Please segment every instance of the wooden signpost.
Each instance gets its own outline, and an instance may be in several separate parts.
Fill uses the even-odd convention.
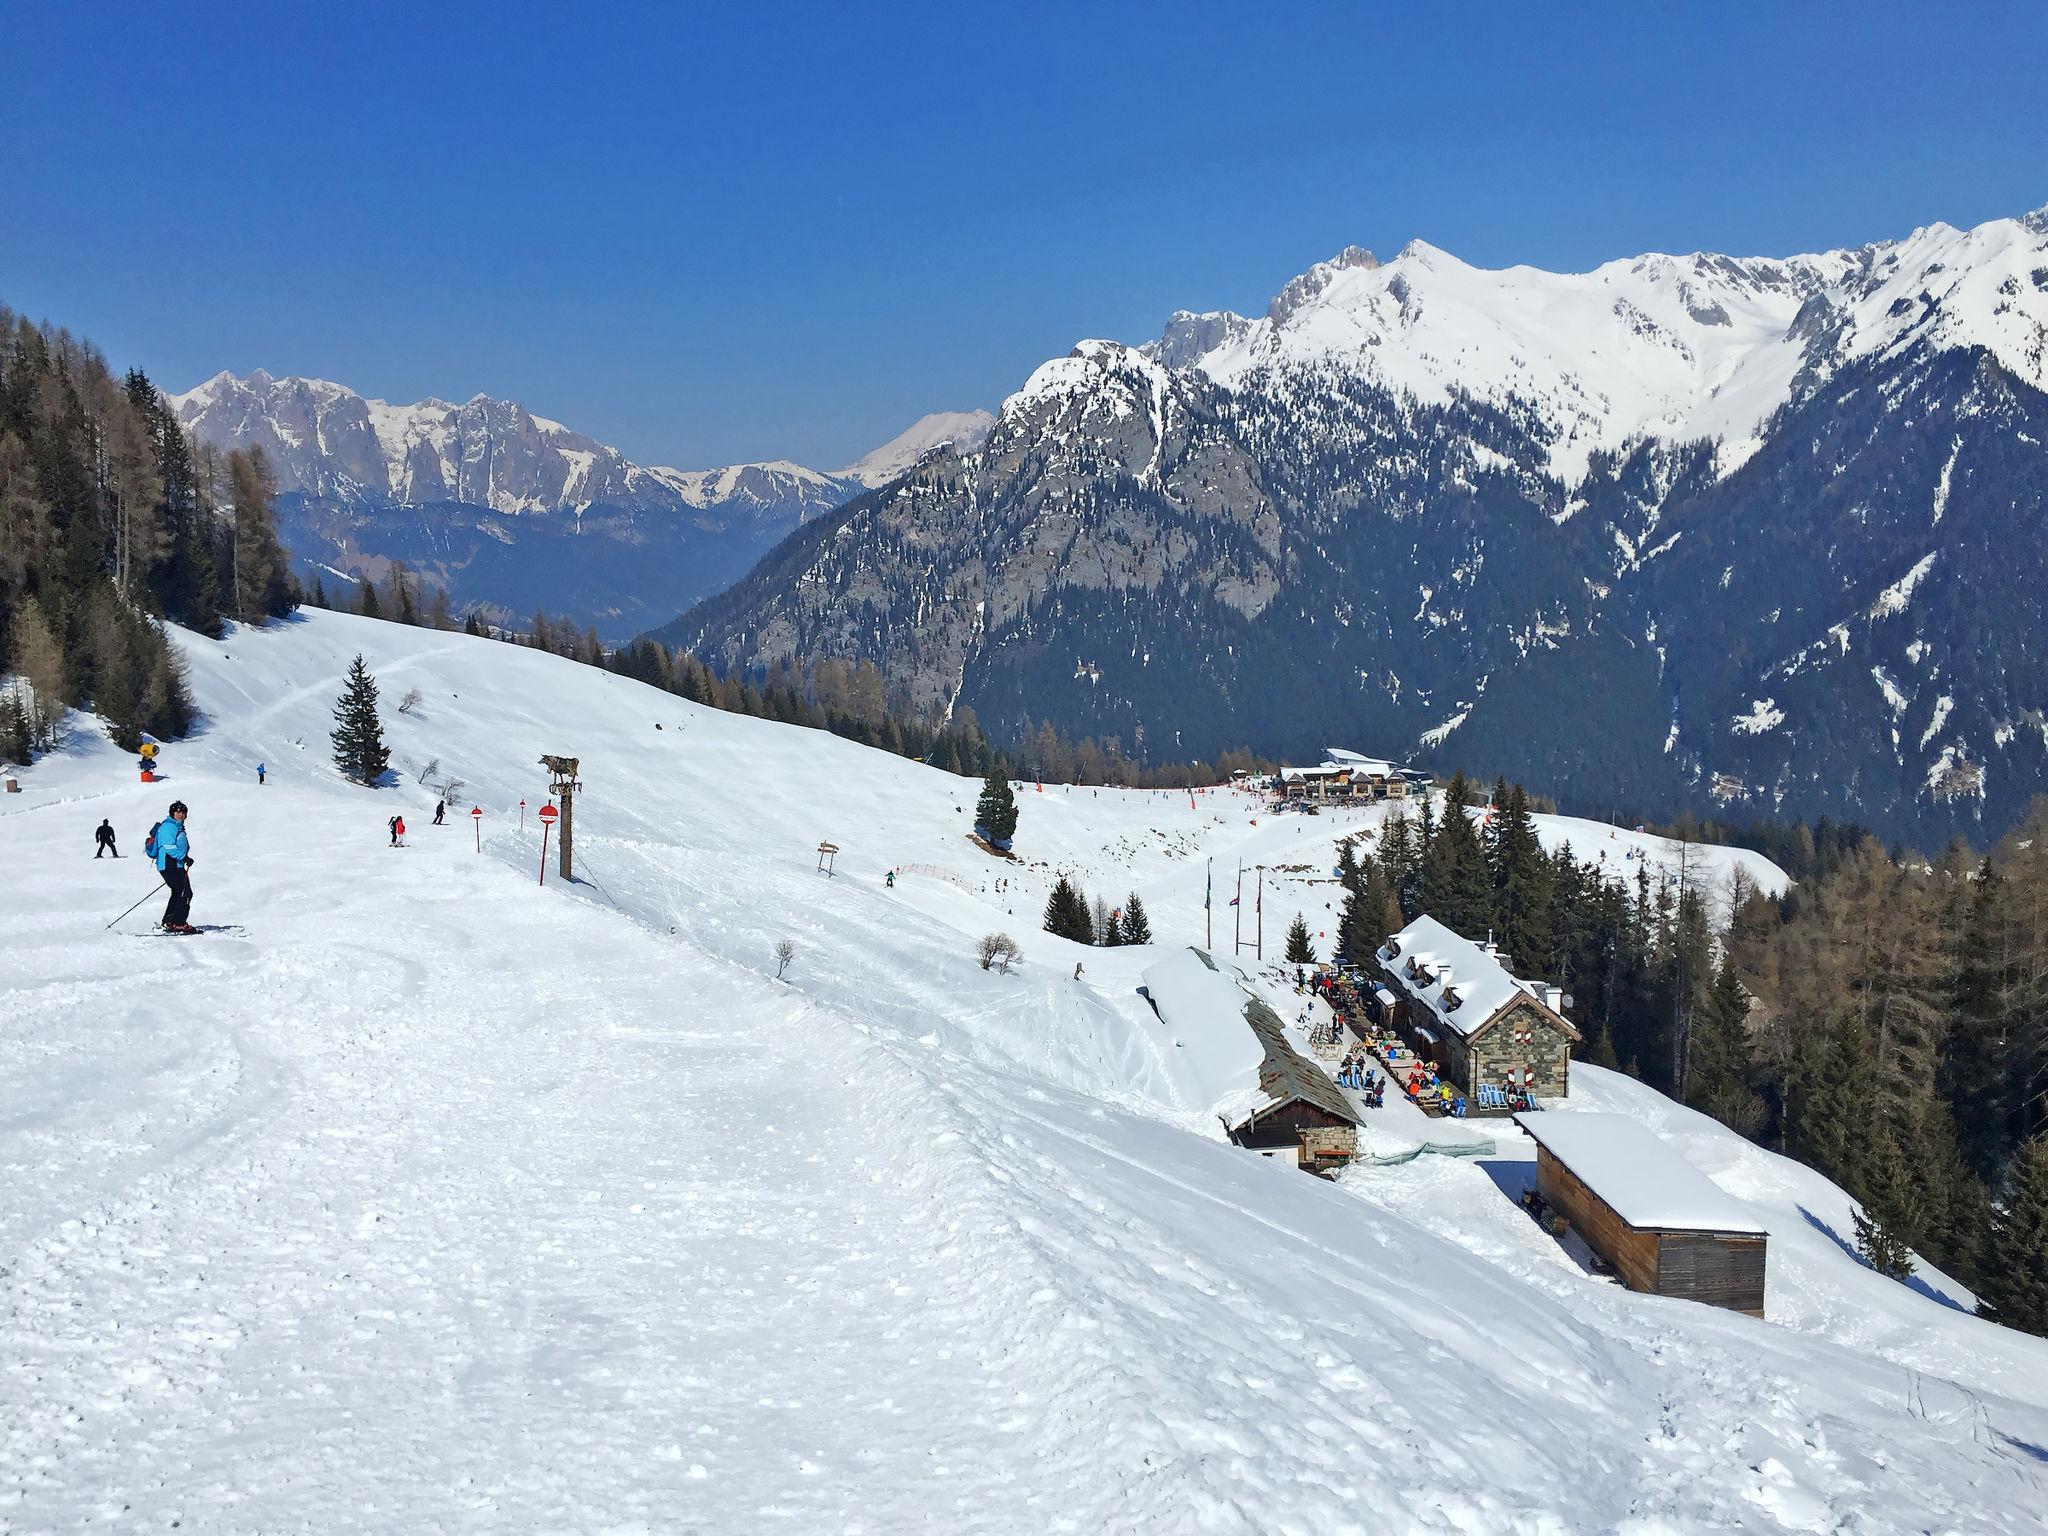
[[[819,859],[817,867],[819,871],[826,873],[830,877],[834,875],[834,859],[839,850],[837,845],[828,841],[821,841],[818,847]]]
[[[545,754],[539,761],[553,773],[551,788],[560,801],[559,813],[562,836],[560,840],[559,873],[564,881],[573,881],[573,817],[574,793],[582,787],[577,778],[579,759]],[[552,823],[553,806],[549,806],[541,812],[542,821]]]

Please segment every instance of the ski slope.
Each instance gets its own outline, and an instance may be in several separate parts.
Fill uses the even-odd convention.
[[[1833,1187],[1615,1075],[1581,1070],[1573,1104],[1646,1122],[1773,1232],[1768,1323],[1629,1294],[1588,1275],[1513,1206],[1530,1151],[1511,1131],[1495,1158],[1433,1158],[1318,1182],[1227,1146],[1211,1112],[1227,1042],[1177,1035],[1135,992],[1141,972],[1202,937],[1204,873],[1215,860],[1217,949],[1228,959],[1235,865],[1263,865],[1268,942],[1327,900],[1335,837],[1380,813],[1270,818],[1240,795],[1025,789],[1015,865],[984,856],[965,837],[978,785],[830,737],[701,709],[625,680],[491,642],[321,613],[214,642],[181,635],[206,723],[147,788],[87,720],[0,805],[0,840],[15,871],[0,951],[0,1530],[388,1531],[1352,1531],[2035,1530],[2048,1448],[2048,1346],[1970,1318],[1944,1276],[1893,1286],[1844,1252],[1848,1204]],[[174,940],[102,924],[149,888],[140,839],[173,795],[191,804],[196,921],[241,923],[245,934]],[[381,680],[398,784],[373,792],[342,783],[327,760],[330,704],[357,650]],[[1037,931],[1046,888],[1061,869],[1113,899],[1138,889],[1160,943],[1123,952],[1077,948]],[[578,885],[536,884],[543,751],[581,757]],[[1002,926],[1026,948],[1016,975],[981,972],[972,939]],[[433,758],[470,786],[443,829],[417,774]],[[1244,956],[1245,980],[1292,1014],[1284,981]],[[91,830],[106,815],[129,857],[93,862]],[[815,869],[822,838],[841,845],[835,877]],[[780,982],[771,950],[786,936],[798,954]],[[391,813],[407,816],[409,846],[386,847]]]

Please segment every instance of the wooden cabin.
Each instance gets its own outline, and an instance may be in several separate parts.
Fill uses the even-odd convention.
[[[1632,1290],[1717,1305],[1760,1318],[1764,1316],[1767,1232],[1749,1211],[1643,1124],[1616,1114],[1559,1112],[1516,1116],[1516,1121],[1538,1145],[1537,1191]]]
[[[1356,1156],[1358,1116],[1328,1073],[1296,1051],[1287,1039],[1281,1019],[1262,1001],[1248,998],[1244,1015],[1263,1047],[1257,1102],[1225,1122],[1232,1142],[1319,1174],[1332,1172]]]
[[[1379,989],[1374,995],[1384,1020],[1467,1097],[1467,1113],[1488,1113],[1482,1086],[1554,1099],[1568,1097],[1570,1049],[1583,1038],[1563,1015],[1563,996],[1559,988],[1513,976],[1494,945],[1466,939],[1425,914],[1389,938],[1376,955]]]

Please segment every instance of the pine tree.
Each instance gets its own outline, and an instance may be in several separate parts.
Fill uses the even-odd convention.
[[[1014,836],[1020,813],[1005,768],[991,765],[977,804],[974,827],[977,835],[994,846],[1005,846]]]
[[[1920,1217],[1917,1189],[1893,1126],[1881,1125],[1873,1128],[1862,1158],[1862,1199],[1852,1218],[1857,1251],[1880,1273],[1894,1279],[1906,1279],[1913,1272],[1912,1242]]]
[[[1104,914],[1100,927],[1098,941],[1103,947],[1119,947],[1126,943],[1120,913],[1115,909],[1108,909]]]
[[[254,622],[288,613],[293,606],[289,564],[277,537],[273,508],[277,489],[276,478],[261,445],[229,453],[227,463],[233,507],[231,612],[239,622]]]
[[[1740,982],[1731,956],[1723,955],[1705,1004],[1696,1017],[1692,1030],[1691,1055],[1685,1102],[1747,1136],[1763,1119],[1764,1105],[1749,1084],[1748,995]]]
[[[1144,905],[1137,893],[1134,891],[1128,895],[1123,909],[1122,928],[1124,943],[1134,945],[1151,944],[1153,939]]]
[[[1094,944],[1095,928],[1085,894],[1066,876],[1062,874],[1049,896],[1042,925],[1048,933],[1082,944]]]
[[[1494,883],[1496,938],[1521,975],[1536,972],[1543,966],[1551,951],[1551,867],[1541,847],[1526,793],[1519,784],[1508,789],[1503,783],[1496,785],[1494,811],[1484,843]]]
[[[1482,941],[1495,926],[1493,882],[1483,848],[1458,796],[1469,797],[1469,786],[1461,774],[1453,778],[1443,815],[1422,857],[1420,878],[1422,910],[1465,938]]]
[[[2042,1133],[2023,1146],[2015,1161],[2012,1189],[2004,1207],[1994,1218],[1991,1239],[1992,1262],[1981,1291],[1996,1320],[2010,1327],[2048,1337],[2048,1133]]]
[[[345,777],[372,787],[388,769],[388,755],[377,710],[378,688],[360,653],[351,665],[343,692],[333,707],[337,728],[330,734],[335,750],[335,763]]]
[[[363,617],[375,619],[382,617],[381,607],[375,587],[366,573],[361,579],[356,604],[356,611]]]
[[[1284,955],[1286,961],[1291,964],[1304,965],[1315,963],[1315,956],[1309,929],[1303,915],[1298,912],[1287,930]]]

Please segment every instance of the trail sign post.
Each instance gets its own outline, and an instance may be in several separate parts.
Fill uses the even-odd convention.
[[[573,825],[574,793],[582,787],[577,778],[579,759],[545,754],[539,761],[549,769],[553,777],[551,788],[560,801],[560,820],[562,835],[559,845],[559,874],[564,881],[573,881]]]
[[[837,845],[827,841],[821,841],[818,848],[819,858],[817,868],[831,877],[834,873],[834,859],[839,850]]]
[[[476,835],[476,849],[480,854],[480,828],[482,813],[480,806],[473,806],[471,814]]]
[[[544,886],[549,835],[558,817],[558,813],[552,801],[544,804],[538,814],[539,819],[543,827],[543,846],[541,856],[539,875],[539,883]]]

